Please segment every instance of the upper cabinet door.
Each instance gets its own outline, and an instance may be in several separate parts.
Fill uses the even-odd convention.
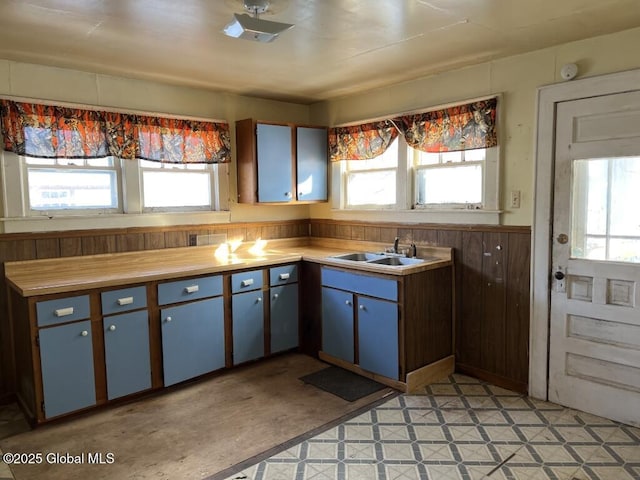
[[[291,127],[287,126],[263,124],[257,124],[258,189],[258,202],[289,202],[293,200],[292,181],[292,146]]]
[[[327,201],[327,174],[328,146],[327,129],[323,128],[303,127],[296,127],[297,141],[297,191],[298,201]]]

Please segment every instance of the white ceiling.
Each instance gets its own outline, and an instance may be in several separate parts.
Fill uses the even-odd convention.
[[[159,81],[303,103],[308,103],[365,90],[446,70],[589,37],[640,26],[640,0],[272,0],[272,10],[261,18],[296,24],[272,43],[260,43],[226,37],[221,32],[234,13],[243,13],[243,0],[0,0],[0,58]]]

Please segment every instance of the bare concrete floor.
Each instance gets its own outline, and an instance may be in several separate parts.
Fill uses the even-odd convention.
[[[349,402],[301,382],[298,378],[324,368],[325,364],[304,355],[288,354],[242,368],[162,394],[132,403],[103,410],[0,440],[2,452],[13,452],[53,454],[50,458],[56,460],[55,454],[76,456],[85,453],[84,464],[47,464],[46,459],[39,465],[12,465],[12,472],[17,480],[40,479],[84,480],[88,479],[187,479],[207,477],[338,418],[380,398],[390,391],[385,389],[355,402]],[[91,465],[86,463],[88,453],[113,453],[113,464]]]

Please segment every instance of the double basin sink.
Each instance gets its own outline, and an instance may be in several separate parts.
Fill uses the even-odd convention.
[[[349,253],[332,256],[331,259],[343,260],[353,262],[363,262],[369,264],[395,266],[410,266],[433,261],[438,259],[436,257],[424,258],[412,258],[390,253],[352,252],[354,253]]]

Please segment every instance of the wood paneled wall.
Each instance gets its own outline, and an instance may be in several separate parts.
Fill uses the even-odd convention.
[[[37,233],[0,234],[0,268],[5,262],[12,261],[87,255],[189,246],[195,235],[226,234],[228,240],[236,240],[251,241],[259,238],[268,239],[299,237],[309,237],[309,221],[305,219],[279,222],[242,223],[207,225],[192,225],[186,226],[113,229]],[[0,277],[0,402],[13,391],[14,371],[10,345],[11,332],[8,317],[6,287],[3,268]]]
[[[399,237],[401,245],[434,246],[450,247],[454,249],[456,276],[455,306],[456,370],[520,392],[526,392],[528,383],[528,364],[531,233],[530,227],[411,224],[379,224],[313,219],[311,223],[311,236],[382,242],[392,245],[395,237]]]

